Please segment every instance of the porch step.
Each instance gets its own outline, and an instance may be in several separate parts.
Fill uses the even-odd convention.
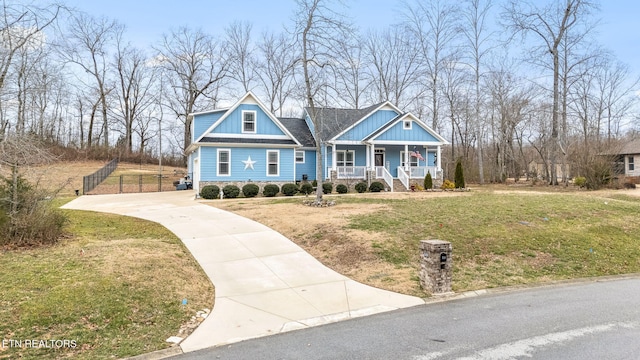
[[[409,190],[402,184],[402,182],[398,179],[393,179],[393,188],[394,192],[405,192]]]

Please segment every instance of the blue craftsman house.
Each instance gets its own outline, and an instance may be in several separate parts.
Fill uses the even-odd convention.
[[[312,116],[321,127],[322,173],[323,179],[338,183],[354,184],[359,181],[381,181],[389,191],[406,191],[412,182],[421,183],[428,171],[436,181],[442,180],[440,148],[448,142],[412,114],[403,112],[388,101],[361,109],[318,108],[313,115],[308,107],[301,118],[279,118],[270,113],[255,95],[249,92],[229,108],[191,114],[192,120],[192,141],[187,150],[189,171],[192,175],[195,191],[207,184],[225,185],[230,184],[241,186],[247,183],[254,183],[262,186],[269,183],[282,184],[316,179],[316,149]]]

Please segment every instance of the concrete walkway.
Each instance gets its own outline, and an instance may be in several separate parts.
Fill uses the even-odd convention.
[[[175,191],[177,192],[82,196],[63,206],[63,208],[113,213],[145,219],[160,223],[179,237],[202,267],[215,287],[215,304],[212,312],[194,332],[179,345],[186,352],[229,343],[391,310],[425,304],[422,299],[373,288],[354,281],[331,270],[279,233],[259,223],[196,201],[192,191]]]

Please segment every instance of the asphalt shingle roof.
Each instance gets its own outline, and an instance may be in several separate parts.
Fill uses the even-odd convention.
[[[307,147],[311,148],[315,147],[315,142],[314,138],[309,129],[304,119],[298,118],[278,118],[282,125],[286,127],[289,132],[300,142],[303,147]]]
[[[621,155],[640,154],[640,140],[634,140],[625,144],[621,149],[619,153]]]
[[[370,106],[366,108],[358,109],[319,108],[316,108],[316,120],[322,125],[321,130],[321,135],[323,140],[327,140],[331,139],[354,124],[368,114],[381,105],[381,103]],[[304,108],[310,116],[314,116],[311,112],[311,108]]]

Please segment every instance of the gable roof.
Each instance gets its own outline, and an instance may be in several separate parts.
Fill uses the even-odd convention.
[[[311,132],[304,119],[300,118],[278,118],[283,125],[287,128],[303,147],[315,148],[315,141],[313,136]]]
[[[361,109],[320,108],[316,108],[316,115],[317,119],[322,125],[321,131],[320,131],[322,139],[325,141],[333,139],[354,126],[376,110],[389,102],[383,102]],[[306,107],[305,112],[310,118],[311,116],[310,108]]]
[[[439,141],[443,144],[449,144],[449,142],[410,112],[405,114],[401,114],[396,117],[364,139],[364,141],[369,141],[374,140],[381,135],[393,127],[400,122],[406,119],[411,119],[416,124],[422,128],[428,133],[432,135],[435,139]]]
[[[640,140],[632,140],[623,145],[618,154],[623,155],[640,154]]]
[[[209,134],[242,104],[250,97],[260,108],[283,132],[285,134],[292,139],[295,144],[301,145],[299,142],[279,120],[273,115],[251,91],[249,91],[239,100],[231,107],[213,124],[196,139],[193,143],[197,143],[202,142],[203,138]],[[199,113],[197,114],[190,114],[190,116],[198,115],[203,113]]]

